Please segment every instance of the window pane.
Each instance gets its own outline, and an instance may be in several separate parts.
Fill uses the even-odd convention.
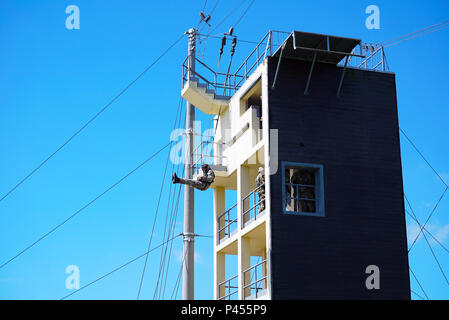
[[[285,205],[285,210],[300,213],[317,213],[317,183],[316,179],[320,178],[319,172],[321,170],[315,167],[295,166],[293,165],[284,167],[285,171],[284,171]]]

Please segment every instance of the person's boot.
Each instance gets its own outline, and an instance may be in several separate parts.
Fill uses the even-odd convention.
[[[173,173],[172,178],[172,183],[174,184],[179,183],[180,180],[179,177],[177,177],[176,173]]]

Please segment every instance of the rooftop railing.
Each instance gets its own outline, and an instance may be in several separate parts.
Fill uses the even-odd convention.
[[[361,43],[355,48],[352,53],[360,55],[361,56],[349,56],[348,59],[347,66],[361,69],[383,71],[389,71],[389,68],[383,46],[378,44],[365,43]],[[342,67],[345,63],[344,58],[339,64]]]

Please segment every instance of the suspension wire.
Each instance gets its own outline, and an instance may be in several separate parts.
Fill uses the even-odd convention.
[[[415,150],[422,158],[426,163],[438,177],[444,185],[448,188],[449,188],[449,186],[441,176],[430,163],[423,154],[417,147],[413,142],[408,136],[402,128],[399,128],[401,133],[403,134]]]
[[[426,296],[427,300],[430,300],[426,292],[418,279],[413,271],[409,265],[409,269],[413,276],[416,281],[421,289],[421,290],[424,294]]]
[[[205,39],[210,38],[217,39],[221,39],[223,34],[210,35],[206,34],[196,34],[199,36],[203,37]],[[247,40],[243,40],[239,38],[239,42],[251,44],[267,44],[264,42],[260,42]]]
[[[217,0],[214,6],[209,14],[210,17],[212,17],[212,15],[218,5],[220,1],[221,0]],[[204,60],[204,56],[208,41],[208,39],[207,37],[203,48],[202,59],[200,60]],[[207,34],[209,34],[211,25],[209,23],[208,25]],[[200,42],[201,44],[201,39],[199,38],[198,38]],[[201,32],[201,29],[198,31]],[[204,6],[203,10],[204,12],[204,8],[205,8]]]
[[[422,227],[412,243],[409,249],[408,250],[409,254],[412,249],[413,249],[414,245],[421,234],[421,233],[436,210],[439,204],[442,200],[444,196],[449,188],[449,186],[444,180],[441,176],[434,168],[419,149],[417,147],[410,138],[406,135],[405,131],[401,128],[399,128],[401,133],[402,133],[413,147],[426,163],[433,171],[436,174],[446,187],[439,199],[436,203]]]
[[[381,45],[385,46],[386,45],[397,41],[402,39],[416,34],[433,28],[438,27],[445,24],[449,22],[449,20],[447,20],[440,23],[432,25],[416,31],[400,36],[387,40],[381,43]]]
[[[430,231],[426,228],[424,228],[424,232],[425,230],[433,239],[436,242],[447,252],[449,253],[449,249],[444,246]],[[413,216],[412,216],[408,210],[405,210],[406,213],[419,224],[418,220]]]
[[[423,225],[418,234],[414,240],[408,251],[410,253],[413,247],[420,235],[423,229],[427,224],[430,219],[436,210],[436,209],[443,198],[445,194],[448,189],[447,187],[442,194],[432,210],[432,211]]]
[[[172,247],[171,244],[167,244],[163,250],[163,256],[161,256],[161,260],[158,277],[157,284],[154,295],[154,299],[159,298],[163,298],[163,292],[165,288],[166,281],[168,277],[168,273],[170,265],[170,260]],[[178,193],[177,202],[173,207],[176,208],[176,212],[172,210],[173,214],[171,215],[167,235],[174,234],[174,229],[175,225],[172,221],[176,221],[178,210],[177,211],[181,192],[181,188],[179,188]]]
[[[31,244],[19,252],[14,256],[0,266],[0,270],[1,269],[30,249],[51,234],[68,222],[78,214],[87,208],[92,204],[103,196],[122,182],[127,178],[146,164],[156,156],[170,145],[168,142],[167,144],[154,153],[149,157],[113,184],[100,194],[86,204],[70,216],[47,232]]]
[[[224,87],[224,94],[226,94],[226,87],[229,75],[230,69],[232,64],[233,56],[235,52],[235,50],[237,43],[237,37],[234,37],[232,43],[232,45],[230,55],[230,59],[227,71],[226,76]]]
[[[136,257],[122,265],[105,274],[74,291],[59,300],[63,300],[82,290],[99,281],[103,279],[136,261],[152,252],[163,246],[166,243],[162,243],[157,246]],[[172,241],[176,238],[180,236],[180,234],[172,238],[167,241]]]
[[[180,268],[177,279],[174,286],[171,297],[170,299],[173,300],[178,294],[179,287],[180,285],[180,281],[182,273],[182,271],[186,256],[186,252],[185,251],[184,255]],[[199,237],[213,238],[213,236],[205,235],[199,235],[197,234],[194,236]]]
[[[170,265],[173,246],[173,242],[169,244],[170,248],[168,253],[168,257],[167,268],[163,270],[163,278],[164,276],[164,271],[165,273],[165,278],[163,281],[163,289],[160,290],[162,291],[158,297],[164,299],[167,282],[169,269]],[[171,223],[171,228],[172,232],[170,233],[174,234],[176,225],[175,223],[177,219],[178,213],[179,203],[182,187],[181,189],[181,185],[178,191],[178,197],[175,209],[175,215]]]
[[[174,208],[176,207],[176,218],[178,212],[177,210],[179,202],[180,197],[181,185],[179,185],[178,196],[176,204],[175,205],[176,189],[176,185],[174,188],[173,195],[173,199],[171,198],[172,192],[172,188],[173,184],[171,184],[170,187],[168,201],[167,206],[165,223],[164,228],[164,233],[163,238],[168,237],[172,234],[174,234],[174,227],[173,218],[175,214]],[[157,295],[158,291],[161,292],[161,287],[159,286],[161,278],[164,276],[166,259],[168,244],[162,249],[161,254],[159,268],[158,277],[155,288],[153,299],[155,299]],[[180,165],[178,163],[175,170],[175,163],[172,163],[172,172],[178,171]],[[181,115],[178,121],[178,127],[181,122]],[[170,230],[172,230],[172,224],[173,226],[173,230],[170,234]]]
[[[180,270],[178,274],[177,281],[176,279],[175,285],[173,289],[172,294],[170,299],[173,300],[178,294],[179,287],[180,285],[180,281],[182,273],[182,271],[186,255],[186,253],[184,253],[184,256],[181,265]],[[202,237],[213,238],[213,236],[201,235],[194,235],[197,237]]]
[[[182,273],[183,268],[185,261],[187,250],[184,253],[180,268],[180,270],[178,274],[177,279],[174,286],[171,297],[171,301],[172,300],[177,297],[179,287],[180,285]],[[188,269],[188,266],[187,267]]]
[[[170,243],[170,248],[168,252],[168,261],[166,264],[167,255],[167,251],[168,245],[166,246],[163,259],[164,259],[162,266],[163,266],[161,278],[163,283],[163,289],[161,284],[159,292],[159,299],[162,294],[162,299],[164,298],[166,287],[168,277],[168,273],[170,266],[171,256],[173,248],[173,243]],[[175,234],[175,228],[178,215],[179,211],[179,203],[181,196],[182,187],[183,186],[179,185],[177,201],[175,207],[172,203],[172,209],[170,225],[169,230],[171,230],[171,234]],[[182,169],[181,176],[184,176],[185,166],[177,165],[176,169],[179,173],[180,166]],[[183,121],[185,123],[185,116]],[[167,266],[165,269],[165,264]]]
[[[169,146],[169,150],[166,161],[163,176],[159,195],[156,209],[148,245],[148,250],[151,246],[151,245],[155,228],[157,222],[157,218],[162,195],[164,188],[165,179],[169,161],[171,153],[172,145],[173,141],[170,141]],[[139,285],[137,296],[137,301],[140,297],[141,291],[145,274],[148,258],[147,254],[145,261]],[[183,100],[181,96],[180,96],[178,104],[178,108],[173,128],[175,130],[178,120],[181,116]]]
[[[221,59],[224,49],[224,48],[226,44],[226,36],[225,34],[222,38],[221,45],[219,52],[219,56],[217,66],[217,70],[215,74],[214,84],[215,86],[215,92],[216,90],[216,86],[217,78],[219,70]]]
[[[214,28],[211,32],[212,33],[225,21],[238,9],[242,6],[241,5],[247,0],[243,0],[235,7],[234,8],[234,9],[219,22]]]
[[[424,232],[423,234],[424,238],[437,264],[442,274],[448,285],[449,285],[449,282],[440,263],[429,242]],[[419,226],[421,227],[421,225],[418,220],[415,214],[410,202],[404,192],[404,196],[408,205],[412,212],[412,213],[416,220]]]
[[[179,185],[178,194],[178,198],[176,202],[176,205],[174,209],[175,215],[172,221],[171,229],[173,235],[175,232],[176,222],[178,217],[179,209],[179,202],[181,198],[182,185]],[[173,243],[170,243],[170,247],[168,255],[168,261],[166,274],[168,274],[169,266],[170,268],[170,263],[173,247]],[[164,287],[162,295],[162,299],[164,296],[167,283],[167,279],[168,277],[166,275],[164,283]],[[185,171],[185,166],[181,166],[182,170],[181,172],[181,176],[183,176]],[[179,165],[177,169],[178,171],[179,174]],[[185,123],[185,118],[184,121]]]
[[[410,290],[410,291],[422,300],[425,300],[423,297],[411,289]]]
[[[157,279],[154,293],[153,297],[153,301],[155,299],[159,288],[160,278],[161,278],[162,266],[165,261],[165,257],[164,255],[166,247],[164,246],[161,251],[161,254],[160,258],[158,275]],[[169,211],[171,207],[170,206],[172,192],[172,188],[173,184],[170,184],[168,200],[166,216],[164,230],[163,239],[165,239],[166,235],[168,236],[167,228],[168,212]],[[173,168],[172,171],[173,173]]]
[[[242,19],[246,14],[247,12],[253,4],[255,0],[252,0],[248,7],[246,9],[234,25],[235,28],[238,25]]]
[[[428,34],[438,31],[440,31],[449,27],[449,20],[444,21],[444,22],[424,28],[406,35],[398,37],[397,39],[393,39],[385,42],[382,44],[385,48],[388,47],[396,45],[409,40]]]
[[[12,188],[0,198],[0,203],[13,192],[43,166],[54,156],[69,143],[98,117],[105,111],[121,96],[132,86],[159,61],[185,36],[183,34],[174,42],[146,68],[142,72],[111,100],[73,134],[51,154],[21,180]]]
[[[232,41],[232,45],[230,53],[230,59],[228,67],[224,85],[224,96],[226,93],[226,87],[230,70],[232,64],[233,56],[234,55],[237,42],[237,38],[235,36]],[[214,134],[214,138],[216,133],[218,125],[219,119],[220,119],[222,106],[220,105],[218,116],[218,117],[215,123]],[[222,45],[221,49],[220,50],[220,55],[218,65],[220,62],[221,56],[223,52],[223,48],[226,43],[226,36],[223,36]],[[218,70],[217,68],[217,72],[218,74]]]

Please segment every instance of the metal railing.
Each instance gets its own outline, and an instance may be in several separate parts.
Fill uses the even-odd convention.
[[[223,96],[231,96],[237,91],[253,72],[263,61],[265,57],[273,55],[280,46],[281,46],[291,33],[282,31],[270,30],[255,47],[240,65],[235,72],[227,74],[215,71],[196,57],[191,57],[195,63],[195,70],[190,70],[190,77],[196,78],[202,82],[206,89],[212,90],[215,94],[222,93]],[[357,56],[348,56],[337,64],[341,66],[345,65],[352,67],[369,70],[374,70],[389,71],[389,67],[386,58],[383,46],[378,44],[360,43],[351,52]],[[189,57],[186,57],[182,65],[182,87],[188,81],[189,69]]]
[[[230,96],[237,91],[239,87],[236,87],[235,84],[241,76],[236,74],[228,74],[214,71],[208,66],[200,60],[194,57],[195,63],[195,71],[191,70],[190,75],[191,78],[197,78],[205,84],[205,88],[211,90],[216,94],[223,93],[221,94]],[[188,61],[188,57],[186,57],[182,65],[182,87],[184,87],[185,83],[191,79],[188,79],[189,70]]]
[[[236,275],[218,284],[219,300],[230,300],[236,296],[236,294],[238,299],[238,286],[239,285],[234,285],[230,283],[233,282],[237,282],[237,284],[238,284],[238,275]],[[224,295],[220,296],[220,294],[223,290]],[[224,287],[223,289],[221,288]],[[230,290],[235,290],[233,291]]]
[[[261,296],[260,292],[266,290],[267,286],[266,264],[266,260],[264,260],[258,263],[243,271],[243,280],[245,284],[243,287],[244,299],[251,297],[257,298]],[[260,276],[258,279],[258,272],[257,268],[261,267],[260,268]],[[247,276],[249,279],[249,283],[246,283]],[[246,293],[249,289],[249,294],[247,295]],[[254,279],[255,280],[250,276],[254,275]]]
[[[227,157],[223,155],[225,143],[221,142],[209,141],[202,141],[193,151],[192,155],[193,159],[193,166],[194,172],[199,172],[202,164],[217,165],[226,165]],[[217,154],[215,154],[214,146],[217,148]]]
[[[256,46],[253,50],[243,62],[237,69],[235,73],[237,75],[241,75],[240,81],[233,83],[236,87],[240,86],[242,81],[245,81],[249,76],[261,63],[267,56],[271,56],[279,47],[291,33],[282,31],[270,30],[262,39]]]
[[[216,94],[223,92],[222,95],[227,96],[231,96],[240,88],[243,83],[256,68],[261,64],[265,57],[272,55],[290,34],[289,32],[270,30],[256,46],[242,63],[235,72],[227,74],[226,73],[216,72],[196,57],[192,57],[195,63],[195,70],[190,70],[190,78],[197,78],[203,82],[206,89],[212,90]],[[189,71],[189,57],[186,57],[182,65],[182,87],[184,87],[185,83],[191,79],[188,79]]]
[[[262,195],[264,196],[259,198],[258,191],[265,187],[265,183],[252,191],[246,196],[242,200],[242,228],[246,226],[250,222],[256,220],[258,215],[263,212],[259,210],[261,204],[265,202],[265,194]]]
[[[237,230],[237,204],[235,204],[221,215],[217,218],[217,226],[218,244],[223,240],[229,238],[233,232]],[[235,214],[233,211],[235,208]]]
[[[357,47],[353,49],[352,53],[360,55],[361,56],[349,56],[348,59],[347,66],[362,69],[368,70],[389,71],[389,67],[386,58],[384,48],[382,45],[377,44],[365,43],[360,43]],[[342,67],[345,63],[345,58],[338,64]]]

